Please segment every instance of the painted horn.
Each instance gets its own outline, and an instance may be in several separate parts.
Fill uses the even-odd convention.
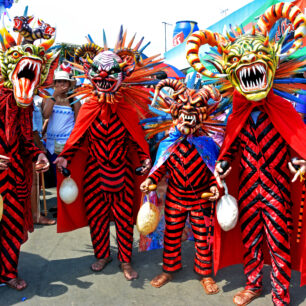
[[[155,89],[154,97],[152,102],[151,105],[154,106],[156,102],[156,100],[160,91],[163,87],[169,87],[173,89],[175,91],[182,90],[180,89],[185,89],[186,87],[184,84],[179,81],[174,79],[168,79],[170,78],[163,80],[158,83]]]
[[[222,74],[214,73],[205,68],[205,66],[201,62],[199,56],[199,48],[203,45],[208,44],[213,47],[217,46],[222,53],[222,48],[221,43],[225,44],[227,40],[221,35],[217,33],[214,33],[208,30],[201,30],[196,32],[195,32],[188,38],[187,43],[187,54],[186,56],[187,60],[192,67],[201,74],[211,78],[223,78],[227,76],[226,74]]]
[[[214,101],[219,102],[221,101],[222,97],[218,89],[217,90],[214,86],[206,85],[204,86],[200,89],[200,92],[209,93],[209,97],[213,99]]]
[[[78,63],[80,62],[80,58],[82,58],[90,56],[92,53],[95,57],[99,52],[103,51],[103,48],[93,43],[87,43],[78,48],[77,49],[75,52],[75,62]]]
[[[290,3],[278,3],[268,8],[258,21],[257,25],[262,33],[268,33],[277,20],[281,18],[285,18],[290,20],[293,25],[295,30],[294,35],[294,42],[291,48],[286,52],[280,55],[281,58],[284,58],[292,54],[302,45],[304,37],[306,33],[306,21],[305,17],[300,8]]]

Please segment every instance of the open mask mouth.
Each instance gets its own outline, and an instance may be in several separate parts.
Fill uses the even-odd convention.
[[[244,66],[238,69],[237,74],[238,78],[239,78],[242,91],[247,93],[261,91],[266,89],[268,85],[267,80],[267,73],[265,65],[261,63],[254,63],[254,64],[246,66]]]
[[[195,127],[197,122],[197,115],[193,114],[189,114],[185,113],[182,112],[179,117],[179,123],[180,125],[184,125],[190,127]]]
[[[22,28],[22,22],[20,20],[16,19],[15,21],[14,19],[14,23],[13,30],[16,31],[20,31]]]
[[[26,107],[30,105],[33,99],[34,91],[38,84],[39,84],[41,72],[41,62],[30,58],[22,58],[18,63],[12,75],[12,80],[15,98],[19,106]]]
[[[105,92],[111,92],[115,87],[117,83],[117,80],[112,79],[108,78],[107,79],[101,78],[93,78],[92,81],[93,85],[94,84],[98,91]]]

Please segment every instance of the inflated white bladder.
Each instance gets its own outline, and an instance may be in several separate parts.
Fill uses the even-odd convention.
[[[70,177],[67,177],[63,180],[59,190],[59,194],[61,199],[64,203],[69,204],[73,203],[76,199],[78,195],[78,189],[77,185],[73,179],[69,176]]]
[[[217,204],[216,210],[217,214],[217,219],[220,226],[224,231],[228,231],[232,229],[236,226],[238,219],[238,207],[237,200],[232,196],[228,194],[228,189],[226,184],[223,180],[223,184],[225,191],[225,195],[223,195],[220,199]]]
[[[159,209],[152,203],[148,201],[147,200],[140,208],[137,216],[136,225],[139,232],[143,235],[147,235],[153,232],[157,227],[159,222],[160,216]]]

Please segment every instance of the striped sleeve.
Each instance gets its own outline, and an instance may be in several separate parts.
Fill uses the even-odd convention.
[[[223,155],[222,160],[228,161],[230,163],[234,160],[239,149],[241,140],[240,141],[240,137],[237,137],[233,143],[231,145],[228,151]]]
[[[153,182],[154,184],[158,184],[159,182],[163,177],[166,173],[167,171],[167,167],[165,162],[163,165],[162,165],[147,178],[150,178]]]
[[[70,164],[72,159],[77,151],[81,148],[82,144],[83,143],[85,139],[87,134],[85,133],[79,140],[62,153],[61,152],[60,156],[65,158],[68,162],[68,164]]]
[[[28,137],[24,135],[22,135],[20,139],[22,154],[24,155],[31,156],[32,158],[32,160],[34,163],[37,159],[39,154],[44,152],[37,147],[34,143],[34,142],[33,138]]]

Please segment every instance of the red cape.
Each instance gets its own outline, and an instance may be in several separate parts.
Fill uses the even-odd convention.
[[[94,98],[82,105],[80,110],[73,130],[61,154],[63,154],[85,134],[88,128],[101,112],[107,122],[112,111],[115,112],[123,123],[134,140],[149,157],[149,148],[143,131],[141,127],[138,123],[139,119],[135,110],[122,99],[118,102],[114,104],[110,104],[98,102],[98,100]],[[74,230],[88,225],[83,198],[83,180],[87,156],[88,156],[87,141],[85,141],[72,159],[68,168],[71,172],[71,176],[76,182],[79,189],[79,193],[76,201],[68,205],[62,202],[58,194],[58,214],[57,231],[60,233]],[[134,194],[134,220],[136,219],[141,200],[141,193],[138,187],[145,178],[134,176],[135,185]],[[137,168],[140,164],[137,153],[133,150],[129,150],[129,155],[133,163],[133,167]],[[57,187],[59,193],[59,188],[64,177],[58,172],[57,178],[58,180]]]
[[[278,96],[274,95],[272,89],[266,98],[260,101],[249,101],[237,91],[234,92],[233,101],[233,111],[228,120],[225,139],[218,159],[221,160],[224,155],[228,150],[233,142],[239,134],[246,121],[254,107],[258,107],[267,113],[274,126],[292,149],[300,156],[306,160],[306,126],[290,102]],[[226,232],[222,231],[216,219],[215,222],[215,238],[214,269],[215,273],[222,268],[234,264],[243,263],[243,250],[242,239],[239,224],[233,230]],[[303,221],[303,225],[300,243],[296,243],[296,239],[299,211],[301,199],[302,184],[298,182],[291,184],[291,197],[293,204],[293,209],[292,213],[294,229],[291,238],[291,246],[292,268],[301,272],[301,286],[306,285],[306,232],[305,228],[306,224],[306,215],[304,212]],[[226,181],[229,188],[229,193],[237,198],[238,192],[238,181],[239,153],[232,165],[232,171],[229,177]],[[269,263],[269,255],[264,257]]]

